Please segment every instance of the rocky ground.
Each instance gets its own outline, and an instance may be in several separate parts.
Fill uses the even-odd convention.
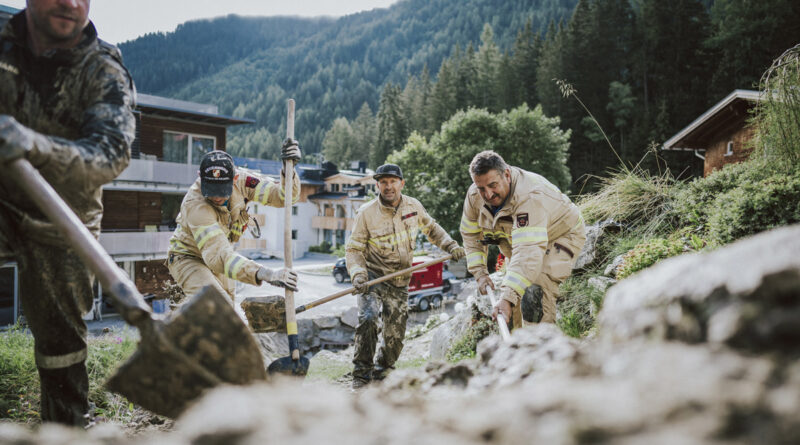
[[[800,444],[800,251],[800,225],[770,231],[709,253],[677,256],[610,287],[600,314],[596,338],[580,341],[565,336],[553,325],[534,325],[515,332],[507,344],[494,335],[479,344],[477,357],[454,364],[432,358],[422,366],[396,370],[383,383],[354,394],[344,386],[315,381],[280,380],[250,387],[223,387],[210,392],[177,420],[171,432],[126,438],[107,428],[94,428],[87,433],[47,425],[34,433],[13,425],[0,425],[0,442],[19,444],[165,443],[170,444],[365,443],[405,443],[714,444]],[[427,335],[429,356],[435,357],[450,340],[445,332],[456,333],[469,312],[486,304],[472,300],[455,317]],[[347,355],[323,353],[332,361]]]

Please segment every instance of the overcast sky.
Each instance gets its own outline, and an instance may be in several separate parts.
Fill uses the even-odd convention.
[[[130,40],[150,32],[166,32],[173,31],[177,25],[193,19],[217,17],[232,14],[258,16],[289,15],[309,17],[318,16],[340,16],[376,8],[385,8],[399,0],[95,0],[91,2],[90,17],[97,28],[100,38],[115,44]],[[0,3],[21,9],[25,7],[25,0],[0,0]]]

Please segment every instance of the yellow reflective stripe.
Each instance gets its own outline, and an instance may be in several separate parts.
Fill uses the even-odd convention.
[[[191,252],[188,247],[177,238],[173,236],[170,240],[170,250],[182,253],[191,253]]]
[[[512,229],[512,245],[513,245],[525,242],[547,242],[548,239],[546,227],[524,227],[520,228]]]
[[[408,239],[408,230],[403,231],[395,234],[386,235],[381,237],[371,238],[367,242],[377,247],[390,247],[397,244],[401,241]]]
[[[279,190],[279,198],[283,201],[285,198],[285,192],[283,187],[282,186]],[[292,200],[292,204],[296,204],[299,199],[299,193],[293,193]]]
[[[508,234],[502,231],[498,231],[494,232],[485,230],[482,231],[485,238],[488,235],[495,238],[503,238],[507,240],[511,240]]]
[[[269,189],[275,185],[270,181],[265,179],[259,182],[255,189],[254,200],[264,205],[267,205],[269,196]]]
[[[467,262],[467,268],[479,265],[486,265],[486,253],[479,251],[470,253],[466,256]]]
[[[298,330],[296,321],[292,323],[287,323],[287,335],[297,335]]]
[[[472,221],[468,220],[465,216],[462,216],[460,228],[461,232],[470,234],[477,233],[481,232],[481,230],[478,226],[477,221]]]
[[[210,239],[215,236],[220,235],[224,236],[224,233],[218,224],[213,224],[208,226],[201,226],[198,231],[195,235],[195,241],[197,244],[198,248],[202,248],[205,243]]]
[[[240,223],[234,223],[233,227],[231,229],[232,233],[234,233],[236,235],[242,235],[243,229],[244,224]]]
[[[508,270],[503,280],[502,285],[509,287],[515,291],[520,295],[523,295],[527,287],[531,286],[532,283],[523,276],[515,272]]]
[[[230,255],[226,261],[224,267],[224,271],[225,275],[232,279],[236,279],[238,272],[245,263],[246,259],[242,256],[234,253],[235,254]]]
[[[366,246],[366,244],[351,238],[346,245],[346,249],[360,250],[364,250]]]

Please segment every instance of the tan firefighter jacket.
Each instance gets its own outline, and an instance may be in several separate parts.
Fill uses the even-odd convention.
[[[250,218],[246,206],[250,202],[277,207],[284,207],[284,188],[271,179],[238,167],[232,193],[226,205],[217,207],[203,197],[200,186],[200,177],[195,181],[182,201],[180,212],[177,218],[177,226],[170,240],[169,254],[185,255],[201,258],[211,271],[217,274],[222,274],[231,279],[254,285],[262,284],[256,279],[256,273],[260,267],[257,263],[235,252],[233,244],[237,242],[246,228]],[[293,204],[298,201],[300,186],[298,175],[294,173]]]
[[[374,276],[381,276],[407,268],[412,266],[414,250],[418,233],[422,232],[433,243],[448,252],[458,245],[428,214],[419,201],[411,197],[403,195],[397,209],[384,205],[378,197],[359,208],[351,236],[346,245],[346,263],[351,279],[360,274],[366,274],[371,271]],[[411,275],[407,274],[388,281],[395,286],[404,287],[408,285]]]
[[[468,190],[464,205],[460,228],[467,256],[467,268],[476,279],[488,274],[486,262],[488,244],[497,244],[501,252],[507,259],[505,275],[501,284],[502,297],[516,306],[527,288],[533,284],[541,271],[545,253],[551,243],[572,231],[584,229],[584,223],[578,208],[552,184],[540,175],[511,166],[511,183],[509,196],[500,211],[494,217],[474,184]]]

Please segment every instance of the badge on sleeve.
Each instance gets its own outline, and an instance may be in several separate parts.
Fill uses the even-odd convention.
[[[254,188],[260,183],[260,179],[251,176],[247,176],[246,181],[246,187],[250,188]]]
[[[516,215],[517,225],[519,227],[526,227],[528,224],[528,213],[521,213]]]

